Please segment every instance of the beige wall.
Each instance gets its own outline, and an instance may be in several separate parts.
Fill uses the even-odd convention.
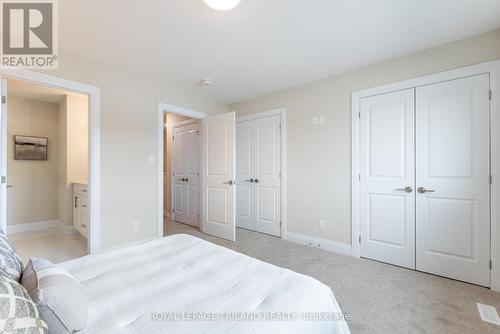
[[[171,154],[170,156],[171,148],[172,141],[168,139],[173,135],[171,132],[171,126],[183,121],[191,119],[190,118],[170,113],[164,113],[164,124],[169,126],[170,128],[164,127],[164,165],[164,195],[163,199],[164,203],[164,216],[171,217],[171,190],[170,186],[171,182]]]
[[[58,151],[59,142],[58,119],[58,105],[9,95],[8,100],[8,173],[8,184],[14,186],[8,190],[7,203],[7,221],[9,225],[46,221],[58,219],[58,164],[59,160]],[[14,161],[14,135],[28,135],[48,138],[48,161]]]
[[[287,231],[290,231],[350,244],[350,92],[455,68],[500,58],[500,29],[492,32],[363,68],[290,89],[236,104],[230,107],[240,115],[244,115],[284,107],[288,108],[287,121],[288,211]],[[312,127],[311,120],[313,115],[326,115],[326,125]],[[319,218],[327,219],[326,229],[319,229]]]
[[[64,224],[71,225],[73,222],[72,183],[76,182],[81,183],[87,183],[88,179],[88,97],[83,95],[69,94],[59,106],[59,131],[61,139],[59,149],[60,155],[58,188],[59,186],[59,218]]]
[[[48,74],[101,87],[101,93],[101,215],[100,238],[101,248],[108,248],[147,239],[155,238],[157,233],[157,212],[162,209],[157,207],[157,164],[149,162],[148,155],[157,153],[157,115],[158,101],[211,114],[229,111],[227,105],[212,102],[202,98],[198,98],[175,87],[166,86],[161,83],[148,81],[125,73],[124,69],[115,69],[83,61],[75,57],[62,54],[59,58],[59,69],[55,71],[44,71]],[[139,231],[133,231],[133,222],[139,222]]]

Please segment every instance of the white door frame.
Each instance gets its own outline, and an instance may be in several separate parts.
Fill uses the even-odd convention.
[[[101,208],[100,207],[101,200],[100,183],[100,102],[100,88],[98,87],[45,74],[37,72],[21,69],[0,69],[0,77],[20,80],[68,91],[71,91],[88,95],[89,99],[89,177],[88,182],[90,197],[90,216],[88,240],[88,254],[96,254],[100,249]]]
[[[279,115],[281,116],[281,186],[281,238],[285,239],[286,235],[287,209],[287,174],[286,137],[287,139],[286,130],[286,120],[287,108],[279,108],[273,110],[242,116],[236,118],[236,123],[240,122],[253,120]]]
[[[359,140],[360,130],[359,114],[360,110],[360,99],[366,97],[446,81],[447,81],[484,73],[490,73],[490,87],[492,94],[490,105],[490,147],[491,155],[490,159],[491,171],[494,181],[491,187],[491,218],[490,222],[491,236],[491,259],[492,263],[491,278],[491,290],[500,291],[500,218],[497,213],[497,207],[500,207],[500,188],[497,184],[500,179],[500,165],[498,161],[500,157],[500,147],[497,143],[500,138],[499,128],[500,120],[500,60],[483,63],[403,81],[358,91],[352,92],[351,97],[351,213],[352,226],[351,230],[352,256],[360,258],[360,247],[359,243],[360,229],[360,191],[359,186],[360,162],[360,144]]]
[[[170,215],[171,222],[175,220],[175,216],[173,212],[174,205],[175,201],[175,191],[173,185],[175,181],[175,177],[172,174],[172,169],[170,169],[170,176],[169,174],[170,182],[170,191],[171,195],[170,199],[170,206],[171,210]],[[200,119],[189,119],[184,121],[179,122],[172,125],[167,124],[167,127],[173,135],[173,130],[177,128],[189,125],[194,124],[200,121]],[[167,147],[173,148],[173,136],[167,136],[167,143],[168,141]],[[199,170],[201,170],[201,124],[200,125],[199,130],[200,134],[199,139],[200,137],[200,163]],[[201,222],[199,218],[198,220],[199,226],[201,231]],[[200,198],[199,199],[199,210],[201,206]],[[199,177],[201,181],[201,172]],[[172,154],[170,159],[172,161]],[[201,185],[200,187],[200,194],[201,192]]]
[[[164,180],[163,176],[164,166],[164,115],[167,112],[200,120],[208,116],[207,114],[181,107],[159,102],[157,109],[157,200],[157,238],[163,238],[163,231],[164,215],[163,204],[164,198],[163,194],[164,188]],[[202,222],[200,219],[200,229],[201,231]],[[201,137],[201,127],[200,129],[200,139]],[[201,178],[200,183],[201,185]]]

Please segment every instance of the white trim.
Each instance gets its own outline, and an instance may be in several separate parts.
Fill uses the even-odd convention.
[[[163,224],[164,220],[163,197],[163,181],[164,183],[163,174],[164,152],[164,113],[167,112],[197,119],[202,119],[208,116],[207,114],[200,112],[159,102],[157,110],[157,238],[163,238]],[[200,222],[200,231],[201,229],[201,220]]]
[[[246,121],[259,119],[278,115],[281,116],[281,124],[280,122],[281,130],[281,236],[283,239],[287,232],[286,226],[287,222],[287,116],[287,109],[283,107],[284,108],[280,108],[268,111],[242,116],[236,118],[236,123]]]
[[[100,206],[101,202],[100,183],[100,105],[100,88],[98,87],[69,80],[37,72],[21,69],[0,69],[0,76],[34,83],[59,89],[80,93],[87,94],[89,98],[89,174],[90,214],[88,248],[88,254],[94,254],[99,250],[101,241],[100,234],[101,220],[100,222],[101,213]]]
[[[500,145],[498,145],[499,136],[500,112],[500,59],[483,63],[403,81],[359,91],[352,92],[351,97],[351,205],[352,256],[360,257],[360,246],[358,240],[360,233],[359,201],[360,197],[358,177],[359,173],[359,116],[361,98],[436,83],[486,73],[490,74],[490,85],[493,95],[490,103],[491,117],[491,173],[495,180],[491,188],[491,258],[493,265],[491,272],[491,290],[500,291],[500,221],[497,213],[500,197],[498,184],[500,180],[500,164],[498,160],[500,156]]]
[[[155,237],[156,238],[151,238],[143,240],[141,240],[129,243],[116,246],[99,250],[97,253],[98,254],[106,253],[106,252],[118,250],[124,248],[132,247],[137,245],[149,243],[150,242],[159,239]]]
[[[44,221],[18,224],[8,225],[8,235],[12,235],[27,232],[39,231],[41,230],[53,228],[58,228],[59,226],[62,222],[58,220],[51,220],[47,221]]]
[[[319,238],[297,233],[290,232],[286,232],[283,238],[284,240],[296,243],[307,246],[321,249],[340,254],[345,255],[351,255],[351,245],[343,243],[333,241]]]

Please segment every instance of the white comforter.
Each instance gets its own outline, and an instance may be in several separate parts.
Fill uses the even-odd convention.
[[[77,278],[81,282],[89,300],[89,322],[85,333],[94,334],[143,333],[147,334],[186,333],[254,333],[258,334],[297,333],[350,333],[344,320],[302,320],[308,315],[330,319],[335,319],[341,312],[330,288],[313,278],[280,268],[188,235],[175,235],[158,240],[77,259],[59,264]],[[253,317],[262,321],[249,321]]]

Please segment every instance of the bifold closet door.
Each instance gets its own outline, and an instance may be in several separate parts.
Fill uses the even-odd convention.
[[[361,252],[361,256],[372,259],[414,269],[415,265],[415,229],[414,152],[414,88],[365,98],[361,99],[360,120],[360,181]]]
[[[172,156],[173,176],[174,182],[172,182],[174,203],[173,205],[174,211],[174,220],[183,223],[195,226],[199,226],[199,216],[200,180],[199,174],[200,164],[200,149],[199,124],[191,124],[186,126],[174,128],[174,138],[172,147],[173,149]]]
[[[490,173],[489,97],[489,74],[484,74],[420,87],[416,89],[416,183],[418,188],[416,204],[417,246],[416,269],[485,286],[490,286],[490,190],[489,177]]]

